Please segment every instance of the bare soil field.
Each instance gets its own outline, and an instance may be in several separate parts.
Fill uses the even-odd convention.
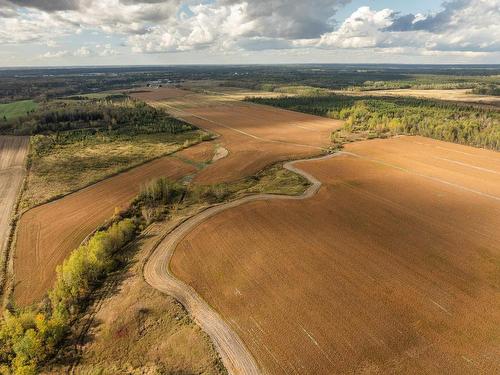
[[[132,95],[155,106],[163,108],[173,115],[195,125],[220,135],[218,142],[229,151],[229,155],[207,168],[196,176],[195,181],[199,183],[212,183],[224,181],[232,181],[252,174],[277,161],[320,155],[330,144],[330,133],[341,126],[343,122],[286,110],[242,102],[215,95],[205,95],[182,90],[167,88],[160,88],[151,93],[140,93]]]
[[[25,173],[25,161],[27,154],[29,141],[29,137],[9,136],[0,136],[0,251],[1,259],[3,258],[5,247],[7,243],[10,230],[10,221],[12,211],[16,202],[17,195],[21,186]]]
[[[330,159],[296,163],[298,167],[317,178],[324,184],[312,199],[292,201],[272,200],[251,202],[219,213],[202,222],[179,243],[170,264],[173,273],[192,287],[222,316],[249,348],[264,372],[273,374],[390,373],[447,373],[462,374],[499,372],[500,292],[500,153],[417,137],[398,137],[393,139],[365,141],[347,145],[343,153]]]
[[[432,89],[428,90],[424,89],[395,89],[393,90],[373,90],[356,92],[344,91],[334,91],[337,93],[345,95],[372,96],[407,96],[421,98],[438,99],[442,100],[455,101],[467,103],[487,104],[489,105],[500,106],[500,97],[494,96],[480,95],[469,93],[470,89],[452,89],[446,90]]]
[[[163,156],[169,155],[178,150],[183,148],[186,141],[194,140],[205,133],[197,131],[190,131],[174,135],[166,133],[145,134],[113,140],[109,139],[94,143],[69,142],[68,144],[58,146],[49,152],[32,155],[30,168],[27,178],[27,184],[20,203],[20,211],[24,211],[35,206],[48,202],[139,165]]]
[[[209,183],[234,180],[253,174],[273,162],[292,158],[316,155],[328,146],[329,134],[341,122],[288,111],[251,104],[242,103],[232,100],[221,102],[211,96],[173,88],[162,88],[147,92],[140,92],[133,95],[166,109],[189,122],[221,135],[217,142],[229,151],[228,155],[202,170],[196,177],[196,182]],[[14,263],[14,299],[20,306],[41,299],[54,280],[56,267],[90,233],[112,215],[116,208],[125,208],[138,192],[141,185],[153,178],[163,176],[175,178],[194,173],[198,166],[183,162],[181,157],[206,159],[210,153],[208,145],[203,143],[179,155],[179,159],[167,158],[160,159],[103,181],[63,198],[28,211],[20,218]],[[170,102],[184,106],[183,110],[173,106]],[[202,101],[214,103],[205,107]],[[241,116],[233,116],[239,112]]]
[[[138,193],[141,186],[145,184],[152,179],[163,176],[176,179],[196,171],[196,167],[171,157],[164,157],[97,183],[61,199],[34,208],[24,213],[19,222],[14,263],[14,299],[18,305],[26,305],[40,299],[52,284],[55,278],[55,269],[85,238],[114,214],[115,209],[124,209]]]

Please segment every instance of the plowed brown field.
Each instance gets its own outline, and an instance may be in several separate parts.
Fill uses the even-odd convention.
[[[132,94],[165,109],[193,124],[222,135],[216,142],[229,149],[229,155],[206,168],[197,175],[197,181],[207,183],[233,180],[254,173],[275,161],[318,154],[328,145],[330,131],[339,126],[340,122],[303,114],[229,100],[221,100],[218,96],[195,94],[189,91],[170,88],[163,88],[152,91]],[[25,213],[20,220],[14,265],[15,280],[14,299],[20,306],[39,300],[53,283],[56,268],[85,237],[112,215],[116,207],[122,208],[127,205],[139,190],[140,185],[155,177],[162,176],[177,178],[195,171],[195,167],[171,158],[164,158],[103,181],[61,199],[33,209]],[[203,143],[178,154],[180,158],[186,157],[200,162],[205,161],[213,154],[213,144]]]
[[[232,100],[220,95],[206,95],[168,88],[161,88],[151,92],[132,94],[136,97],[147,101],[151,104],[167,110],[173,115],[193,124],[218,134],[222,137],[217,141],[229,151],[229,155],[206,169],[196,176],[195,181],[201,183],[210,183],[233,180],[253,174],[273,162],[320,154],[330,143],[330,133],[336,128],[340,127],[342,123],[338,121],[286,110]]]
[[[24,166],[29,142],[29,137],[4,136],[0,136],[0,255],[4,253],[4,248],[7,242],[10,228],[11,213],[16,201],[16,198],[24,176],[25,170]]]
[[[137,194],[141,186],[154,178],[162,176],[176,179],[195,171],[194,167],[171,157],[164,157],[105,180],[56,201],[31,209],[22,216],[19,222],[15,257],[14,261],[15,279],[14,299],[18,305],[25,305],[40,299],[52,285],[55,278],[56,265],[61,264],[68,254],[75,248],[94,230],[112,216],[116,208],[125,208]]]
[[[323,185],[317,195],[308,200],[289,201],[273,200],[248,203],[222,212],[200,224],[179,244],[170,264],[172,271],[191,286],[222,315],[243,340],[264,370],[272,374],[394,373],[417,374],[427,373],[442,374],[500,373],[500,154],[419,137],[399,137],[394,139],[366,141],[347,145],[343,154],[327,160],[296,163],[299,167],[322,181]]]

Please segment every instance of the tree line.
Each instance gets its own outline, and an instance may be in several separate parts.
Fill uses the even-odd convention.
[[[137,225],[133,219],[124,219],[113,224],[107,229],[96,233],[88,242],[75,249],[67,259],[57,269],[57,277],[54,285],[48,294],[48,299],[39,305],[21,309],[11,308],[4,311],[3,318],[0,322],[0,374],[36,374],[42,364],[55,355],[60,347],[62,342],[69,332],[78,315],[86,306],[93,290],[101,283],[105,276],[118,266],[115,253],[134,237]]]
[[[247,98],[251,101],[331,118],[346,120],[345,128],[349,131],[369,131],[378,135],[385,134],[398,134],[421,135],[437,139],[496,150],[500,150],[500,114],[498,110],[436,100],[413,98],[375,97],[359,97],[336,95],[325,95],[315,97],[307,96],[272,98]]]
[[[165,216],[172,208],[185,200],[187,204],[204,202],[213,203],[226,199],[230,193],[225,185],[218,184],[199,187],[189,187],[165,178],[158,178],[144,185],[136,198],[127,210],[114,216],[113,223],[106,228],[95,233],[88,242],[73,250],[70,255],[57,269],[56,281],[48,293],[46,299],[39,304],[24,308],[17,308],[12,305],[7,308],[0,319],[0,374],[20,374],[27,375],[36,374],[47,362],[53,358],[64,345],[64,340],[72,333],[72,327],[91,301],[92,294],[103,282],[108,275],[120,267],[121,249],[134,238],[137,233],[147,225]]]
[[[41,134],[51,134],[65,131],[89,129],[112,132],[116,134],[139,134],[164,132],[174,134],[194,129],[191,125],[170,116],[165,112],[150,106],[143,102],[129,99],[116,101],[104,99],[91,100],[61,100],[45,102],[41,104],[38,110],[21,117],[10,120],[4,119],[0,121],[0,134],[28,135]]]

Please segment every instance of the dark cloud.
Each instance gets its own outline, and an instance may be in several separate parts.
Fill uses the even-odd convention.
[[[453,0],[455,1],[444,2],[443,5],[444,9],[434,15],[428,16],[425,19],[417,20],[415,15],[411,14],[400,16],[394,19],[394,21],[392,25],[384,29],[384,31],[418,31],[420,30],[434,32],[439,32],[447,29],[450,25],[453,15],[458,11],[468,6],[471,1],[465,0]]]
[[[80,5],[80,0],[8,0],[11,4],[23,7],[34,8],[48,12],[64,10],[75,10],[79,9]]]
[[[144,4],[151,4],[166,3],[179,2],[181,1],[163,0],[120,0],[120,3],[127,5]]]

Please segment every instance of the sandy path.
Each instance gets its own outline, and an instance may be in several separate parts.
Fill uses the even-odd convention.
[[[200,294],[236,331],[263,370],[273,374],[388,373],[459,373],[498,373],[498,340],[494,339],[500,323],[498,284],[500,185],[497,153],[489,151],[489,166],[484,151],[419,137],[399,137],[348,144],[339,157],[319,162],[308,160],[296,165],[313,175],[322,182],[321,190],[311,199],[298,201],[255,201],[220,213],[207,219],[191,230],[179,243],[170,262],[170,271]],[[444,148],[456,150],[446,157]],[[470,154],[466,161],[463,153]]]
[[[181,302],[199,325],[212,339],[222,359],[227,370],[232,374],[257,374],[261,373],[258,366],[253,357],[237,334],[229,326],[218,313],[207,304],[194,289],[178,279],[172,274],[169,268],[170,260],[179,242],[194,228],[207,219],[225,210],[236,207],[249,202],[275,199],[282,200],[299,200],[311,198],[320,188],[321,182],[308,173],[294,166],[301,160],[285,163],[284,168],[303,176],[311,182],[311,186],[300,196],[289,196],[266,194],[253,195],[224,204],[213,206],[186,220],[171,232],[155,249],[144,268],[144,277],[151,286],[163,292],[172,296]],[[332,157],[339,154],[330,155],[308,160],[320,160]]]
[[[215,99],[207,105],[203,100],[204,97],[183,92],[174,92],[167,90],[146,98],[151,104],[164,108],[173,115],[197,126],[220,135],[219,140],[228,151],[229,155],[197,174],[194,181],[198,183],[211,183],[234,180],[251,174],[274,162],[314,156],[324,152],[327,147],[330,132],[336,128],[342,126],[342,122],[275,108],[230,100],[225,103]],[[312,184],[304,194],[299,197],[263,194],[246,197],[239,200],[209,208],[179,225],[159,244],[146,264],[144,270],[145,279],[153,287],[178,299],[186,308],[201,327],[212,339],[228,371],[233,374],[256,374],[261,372],[252,355],[240,338],[215,310],[210,307],[195,290],[173,276],[168,265],[178,243],[195,227],[207,219],[225,210],[253,201],[277,199],[282,200],[300,200],[309,198],[315,194],[321,185],[320,181],[294,166],[295,162],[287,162],[284,167],[306,177]]]
[[[24,166],[28,148],[29,141],[29,137],[4,136],[0,136],[0,254],[4,254],[6,243],[7,245],[10,226],[11,213],[14,207],[19,189],[25,174],[25,170]]]

